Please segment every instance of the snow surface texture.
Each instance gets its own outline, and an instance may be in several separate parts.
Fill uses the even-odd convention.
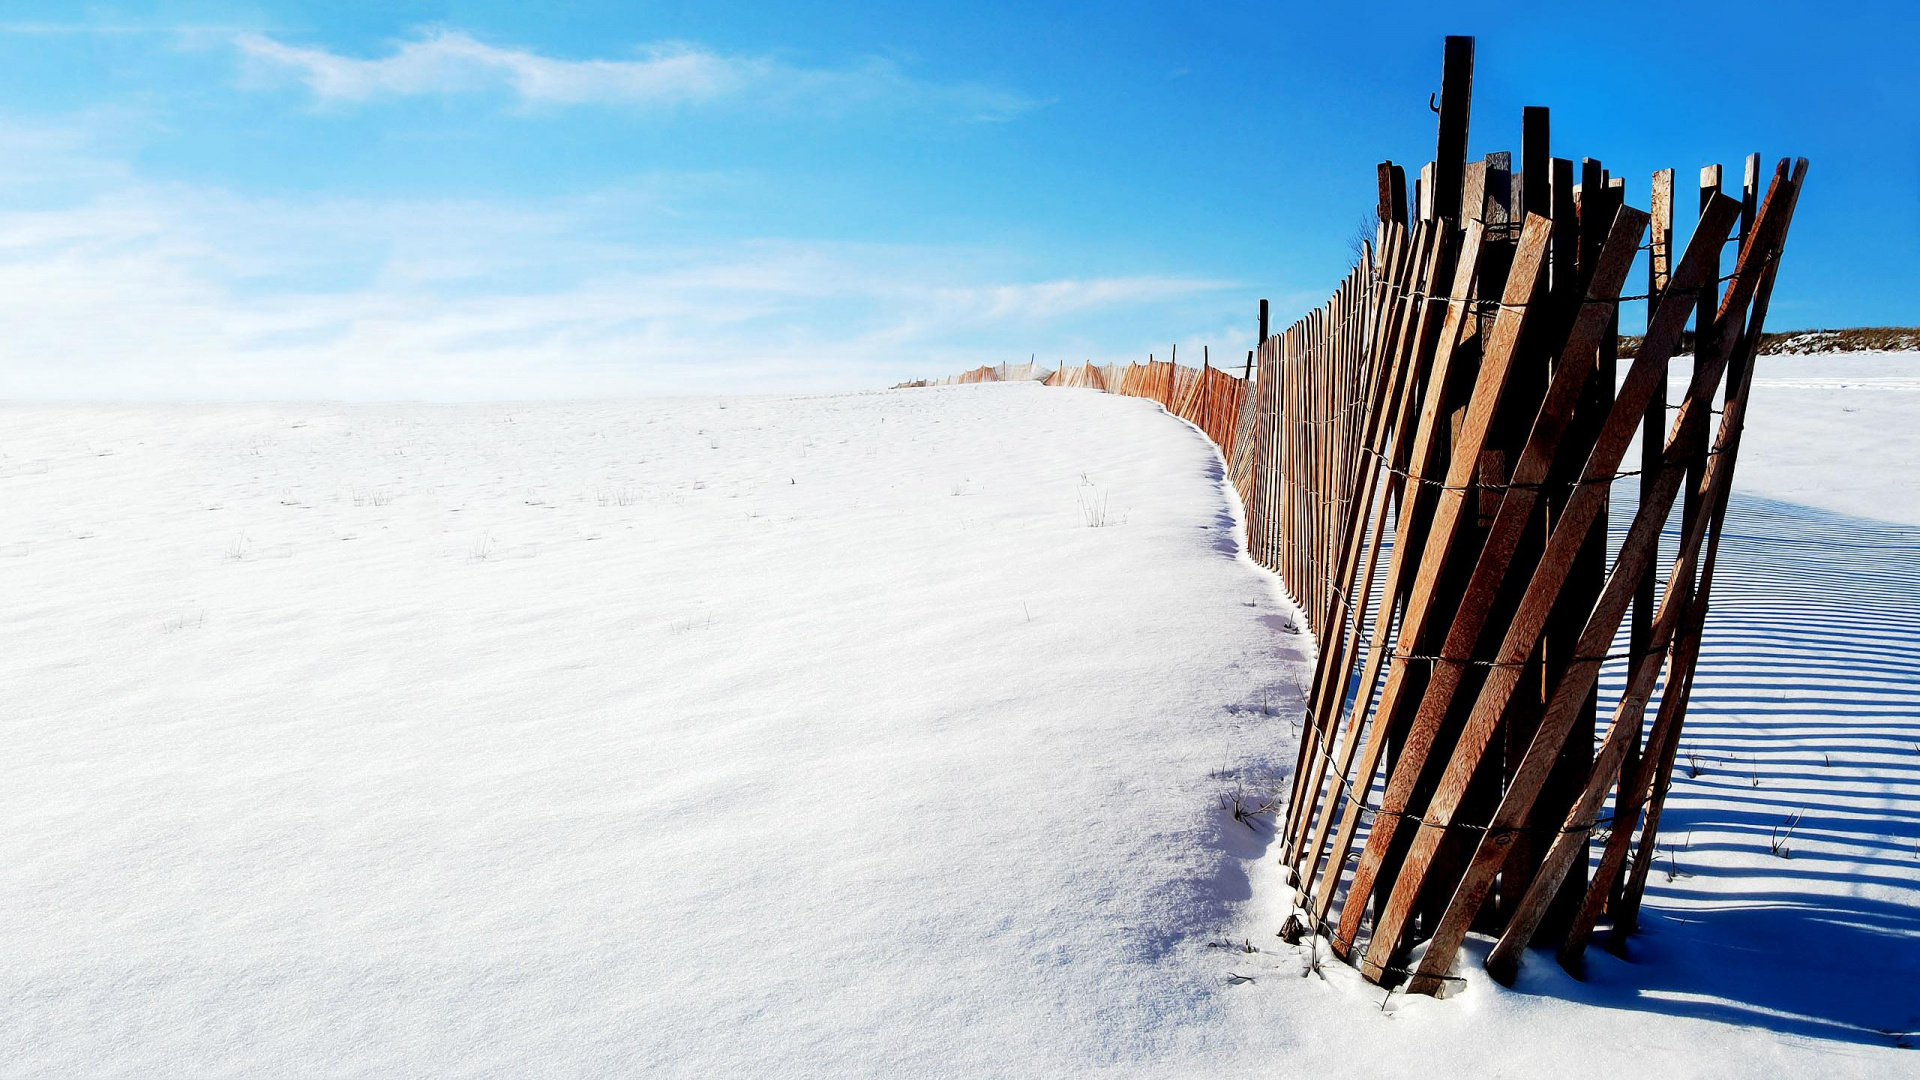
[[[1911,525],[1920,525],[1920,420],[1920,353],[1863,353],[1761,357],[1756,367],[1751,406],[1735,484],[1738,489],[1836,512]],[[1678,400],[1684,390],[1683,376],[1691,375],[1690,361],[1676,362],[1669,400]]]
[[[1081,391],[990,385],[833,397],[539,406],[0,408],[0,686],[0,1075],[580,1075],[1273,1076],[1916,1075],[1920,1056],[1892,1047],[1920,1023],[1920,664],[1906,647],[1920,612],[1920,529],[1739,495],[1687,741],[1703,768],[1680,775],[1632,964],[1596,952],[1585,984],[1536,956],[1510,992],[1465,962],[1466,991],[1447,1001],[1388,999],[1337,963],[1306,976],[1306,953],[1275,938],[1286,897],[1262,826],[1232,820],[1222,799],[1282,791],[1310,667],[1297,613],[1240,551],[1236,510],[1210,446],[1150,403]],[[1813,447],[1877,404],[1834,390],[1794,420]],[[1885,518],[1920,518],[1883,463]],[[1771,826],[1804,808],[1786,859],[1769,854]],[[1755,432],[1785,402],[1760,387]],[[1741,471],[1769,492],[1766,456]]]

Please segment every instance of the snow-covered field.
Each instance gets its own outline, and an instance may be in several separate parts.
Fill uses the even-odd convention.
[[[1272,793],[1291,762],[1309,650],[1290,604],[1238,550],[1236,509],[1205,440],[1149,403],[1080,391],[992,385],[797,399],[740,398],[542,406],[5,407],[0,428],[0,1075],[376,1075],[1157,1076],[1920,1075],[1920,1055],[1894,1047],[1920,1020],[1920,658],[1920,499],[1907,472],[1920,457],[1920,356],[1764,360],[1687,741],[1699,771],[1677,781],[1634,963],[1595,954],[1586,984],[1537,959],[1510,992],[1479,977],[1449,1001],[1389,999],[1337,964],[1305,978],[1303,954],[1274,937],[1285,896],[1264,836],[1223,813],[1223,795]],[[1786,860],[1768,853],[1772,826],[1804,809]]]
[[[1738,489],[1824,510],[1907,525],[1920,525],[1920,370],[1920,353],[1865,353],[1762,357],[1756,369],[1753,399],[1736,479]],[[1675,364],[1673,400],[1682,392],[1681,378],[1692,370],[1685,361]]]

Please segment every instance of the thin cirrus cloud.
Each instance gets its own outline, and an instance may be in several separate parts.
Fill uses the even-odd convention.
[[[875,387],[1040,353],[1044,361],[1129,359],[1157,346],[1141,335],[1198,313],[1209,319],[1238,308],[1231,282],[1146,273],[1083,277],[1044,272],[1023,258],[989,248],[768,239],[679,242],[616,234],[638,205],[676,198],[685,182],[664,176],[656,186],[565,200],[414,200],[391,198],[261,198],[174,184],[153,184],[110,171],[91,194],[62,207],[0,206],[0,322],[9,332],[0,353],[0,400],[515,399],[673,393],[824,391]],[[1223,348],[1246,333],[1209,338]]]
[[[506,91],[523,107],[610,106],[649,111],[742,102],[764,105],[783,103],[830,111],[858,108],[915,106],[941,109],[962,120],[1004,121],[1045,104],[1018,92],[979,84],[932,82],[911,77],[894,62],[876,58],[848,68],[807,68],[771,58],[722,54],[687,43],[657,43],[643,47],[633,59],[568,59],[487,43],[463,31],[439,29],[398,44],[388,55],[362,58],[320,48],[290,44],[254,31],[235,35],[232,42],[246,60],[252,83],[264,85],[290,80],[304,87],[319,104],[345,105],[416,96],[454,96]]]

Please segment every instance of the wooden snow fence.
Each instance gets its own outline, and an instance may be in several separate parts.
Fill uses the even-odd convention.
[[[1101,370],[1089,362],[1077,367],[1060,367],[1046,380],[1046,385],[1076,388],[1106,389],[1105,383]]]
[[[1050,379],[1050,375],[1042,370],[1037,364],[1029,363],[987,365],[936,381],[927,385],[956,385],[989,382],[1002,382],[1041,381]]]
[[[1756,352],[1780,254],[1807,166],[1781,161],[1762,192],[1757,155],[1749,159],[1742,199],[1720,193],[1718,169],[1703,174],[1700,218],[1684,254],[1673,259],[1671,172],[1655,174],[1651,212],[1626,206],[1624,184],[1594,161],[1551,158],[1545,109],[1525,110],[1519,171],[1506,153],[1464,161],[1472,39],[1449,38],[1440,109],[1439,159],[1422,169],[1409,216],[1400,167],[1379,167],[1379,230],[1371,274],[1350,277],[1327,307],[1263,344],[1258,430],[1278,443],[1251,485],[1254,504],[1274,509],[1262,542],[1313,622],[1319,658],[1279,847],[1302,909],[1292,929],[1320,936],[1373,981],[1439,993],[1469,931],[1494,939],[1486,967],[1509,982],[1527,946],[1548,946],[1574,972],[1604,918],[1614,948],[1634,929],[1692,680]],[[1648,303],[1647,341],[1622,373],[1615,354],[1620,303]],[[1667,401],[1668,362],[1691,318],[1701,343],[1686,392]],[[1597,677],[1605,663],[1622,664],[1625,685],[1600,725]],[[1647,293],[1626,296],[1627,277],[1652,223]],[[1627,493],[1636,500],[1624,538],[1610,550],[1606,517]],[[1662,534],[1678,502],[1682,513],[1663,555]],[[1722,250],[1738,244],[1732,273],[1722,276]],[[1638,462],[1624,461],[1632,440],[1646,432]]]
[[[991,366],[983,366],[962,373],[954,377],[952,381],[957,384],[969,384],[1000,381],[998,368]]]
[[[1206,435],[1220,450],[1224,459],[1231,463],[1244,396],[1244,381],[1205,363],[1197,369],[1172,362],[1150,361],[1146,364],[1132,364],[1103,375],[1104,388],[1113,393],[1149,399],[1162,405],[1169,412],[1191,423]],[[1104,369],[1091,369],[1098,375]]]
[[[1782,161],[1764,178],[1758,154],[1747,157],[1741,188],[1724,192],[1718,165],[1701,171],[1697,222],[1683,251],[1674,250],[1674,172],[1653,174],[1649,210],[1627,206],[1625,184],[1594,160],[1551,157],[1547,109],[1524,109],[1518,163],[1504,151],[1466,162],[1473,39],[1447,38],[1436,159],[1419,170],[1409,204],[1405,171],[1388,161],[1377,168],[1377,237],[1326,304],[1274,335],[1262,327],[1251,379],[1154,361],[1114,370],[1105,389],[1158,402],[1217,443],[1246,513],[1249,555],[1276,573],[1310,622],[1318,657],[1290,792],[1275,844],[1296,893],[1285,936],[1321,938],[1373,982],[1441,994],[1468,932],[1491,939],[1486,968],[1510,983],[1528,946],[1549,948],[1574,973],[1600,926],[1616,952],[1636,926],[1698,660],[1714,569],[1765,314],[1808,163]],[[1648,332],[1623,372],[1616,354],[1620,304],[1645,303]],[[1669,401],[1669,364],[1691,323],[1697,345],[1685,391]],[[1609,664],[1624,675],[1601,720],[1599,673]],[[1647,250],[1644,292],[1629,290],[1629,274]],[[1609,513],[1627,514],[1623,537],[1610,543]]]

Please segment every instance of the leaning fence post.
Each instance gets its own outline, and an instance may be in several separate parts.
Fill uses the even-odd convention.
[[[1474,40],[1471,36],[1448,36],[1445,40],[1437,144],[1430,200],[1434,217],[1453,217],[1461,203],[1463,176],[1466,155],[1473,74]]]

